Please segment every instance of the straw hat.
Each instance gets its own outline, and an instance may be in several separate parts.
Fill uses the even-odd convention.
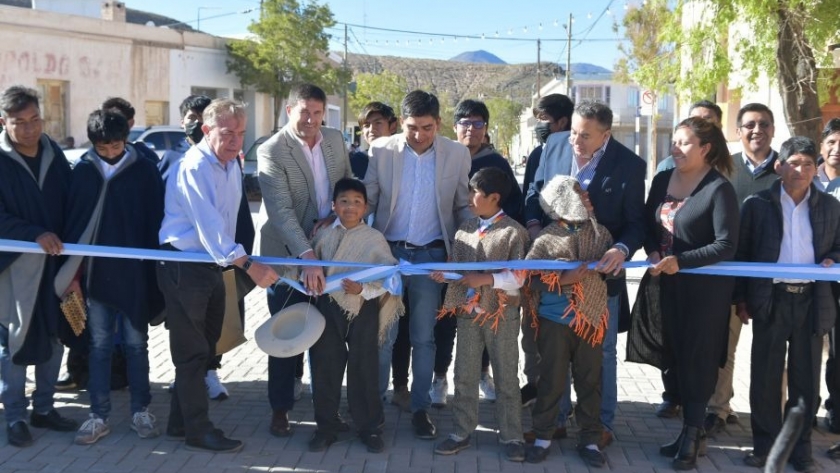
[[[325,326],[325,318],[315,306],[304,301],[284,308],[261,325],[255,332],[255,340],[259,348],[270,356],[285,358],[295,356],[310,348],[320,338]]]

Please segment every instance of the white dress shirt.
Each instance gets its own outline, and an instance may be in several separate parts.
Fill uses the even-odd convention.
[[[122,167],[126,160],[128,154],[128,150],[126,148],[118,161],[114,165],[110,164],[99,156],[96,155],[97,160],[102,171],[105,181],[110,180],[111,177]]]
[[[435,240],[443,240],[443,235],[437,209],[436,180],[436,155],[434,147],[430,147],[426,152],[419,155],[407,144],[403,153],[404,162],[400,192],[396,197],[396,201],[391,220],[384,234],[388,241],[406,241],[415,245],[426,245]]]
[[[810,195],[810,188],[800,203],[796,204],[781,185],[780,197],[782,210],[783,232],[778,263],[799,264],[815,264],[815,258],[813,246],[813,233],[810,221],[808,202]],[[774,283],[789,283],[793,284],[814,282],[811,280],[774,278]]]
[[[314,146],[311,149],[308,144],[295,134],[295,137],[301,145],[304,154],[310,166],[312,172],[318,209],[318,213],[320,220],[331,214],[331,190],[321,145],[324,136],[319,132],[317,139]]]
[[[168,243],[181,251],[209,253],[219,266],[228,266],[246,253],[242,245],[235,242],[235,232],[242,191],[242,175],[238,164],[234,161],[222,164],[203,139],[199,144],[189,148],[175,174],[168,179],[165,198],[165,213],[158,239],[161,244]]]

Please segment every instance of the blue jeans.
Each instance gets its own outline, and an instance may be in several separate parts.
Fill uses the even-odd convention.
[[[617,348],[618,320],[620,313],[620,295],[607,297],[609,317],[607,329],[603,343],[602,380],[601,392],[602,398],[600,419],[605,429],[612,432],[617,404]],[[566,392],[560,403],[560,414],[558,420],[558,425],[565,425],[565,421],[571,413],[570,387],[570,381],[568,378]]]
[[[0,378],[2,386],[2,402],[4,406],[6,423],[10,424],[20,421],[25,421],[27,409],[29,405],[25,392],[27,366],[19,365],[12,362],[9,346],[9,333],[7,327],[0,325]],[[53,409],[55,386],[60,369],[63,353],[63,346],[54,338],[51,342],[52,356],[48,361],[35,365],[35,373],[36,389],[32,395],[33,412],[44,414]]]
[[[88,389],[91,405],[91,412],[103,419],[107,419],[111,411],[110,390],[111,364],[115,338],[118,325],[122,330],[122,342],[125,351],[130,397],[130,408],[132,414],[143,411],[150,403],[151,399],[149,377],[148,340],[148,326],[136,327],[123,312],[89,298],[87,327],[90,333],[89,376]]]
[[[412,315],[409,321],[409,330],[412,349],[412,362],[411,411],[428,410],[432,404],[429,392],[431,387],[435,358],[435,349],[434,331],[437,313],[441,306],[441,296],[442,284],[435,282],[427,275],[418,275],[414,276],[403,276],[403,289],[408,298],[408,309]],[[413,250],[391,245],[391,249],[395,258],[417,264],[421,263],[442,262],[446,260],[446,248],[417,249]],[[398,324],[394,324],[391,329],[384,344],[380,349],[380,394],[384,395],[388,382],[392,351],[398,330]]]

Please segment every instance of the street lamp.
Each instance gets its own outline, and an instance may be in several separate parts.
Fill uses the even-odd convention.
[[[196,30],[200,32],[200,28],[201,10],[203,9],[207,9],[207,10],[211,9],[215,9],[217,10],[222,8],[220,7],[211,7],[201,6],[197,8],[197,23]]]

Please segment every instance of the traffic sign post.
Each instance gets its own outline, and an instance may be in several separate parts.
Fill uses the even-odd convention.
[[[645,90],[641,93],[640,100],[640,116],[653,116],[654,105],[656,102],[656,95],[654,91],[650,90]]]

